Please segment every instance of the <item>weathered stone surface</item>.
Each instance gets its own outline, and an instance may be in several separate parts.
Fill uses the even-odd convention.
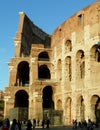
[[[59,26],[54,32],[51,36],[47,34],[40,29],[35,25],[31,21],[24,12],[20,13],[20,19],[18,31],[14,40],[15,44],[15,56],[10,60],[9,67],[10,71],[9,72],[9,82],[8,87],[6,87],[4,92],[5,94],[4,98],[5,102],[5,106],[4,115],[5,117],[9,117],[9,113],[10,109],[18,107],[27,107],[29,112],[28,118],[32,120],[34,118],[42,120],[43,116],[44,109],[51,109],[54,111],[63,111],[61,116],[55,114],[54,119],[55,124],[59,124],[70,125],[73,119],[77,119],[77,121],[81,121],[88,120],[90,117],[92,121],[96,121],[100,123],[100,115],[97,114],[100,112],[100,66],[100,50],[99,52],[100,46],[99,44],[100,40],[100,2],[98,1],[81,10],[72,16]],[[21,99],[21,94],[23,98],[24,97],[22,102]]]

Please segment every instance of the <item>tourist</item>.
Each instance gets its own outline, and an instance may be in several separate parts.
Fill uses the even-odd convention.
[[[36,119],[33,119],[33,130],[36,126]]]
[[[13,119],[13,121],[10,127],[10,130],[19,130],[18,124],[16,119]]]
[[[26,130],[32,130],[32,124],[30,120],[28,120],[27,123],[26,127],[27,126]]]
[[[50,120],[48,118],[46,122],[47,126],[46,128],[49,128]]]
[[[44,128],[45,121],[43,119],[42,122],[42,128]]]

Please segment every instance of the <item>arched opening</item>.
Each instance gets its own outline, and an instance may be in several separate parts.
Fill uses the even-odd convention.
[[[45,51],[43,52],[41,52],[38,56],[38,60],[41,61],[49,61],[49,57],[47,52]]]
[[[54,103],[52,99],[53,91],[52,92],[52,87],[50,86],[46,86],[43,90],[43,109],[54,109]]]
[[[71,125],[72,121],[72,99],[69,97],[68,97],[65,103],[65,124],[70,125]]]
[[[83,50],[79,50],[76,55],[76,69],[77,67],[76,72],[77,77],[75,78],[80,79],[84,79],[85,75],[85,58],[84,51]]]
[[[24,61],[20,63],[19,63],[18,67],[17,72],[16,84],[14,85],[19,86],[28,86],[29,84],[29,63],[25,61]]]
[[[28,119],[28,110],[29,100],[28,102],[29,97],[26,91],[22,90],[18,90],[20,91],[16,92],[15,96],[14,107],[15,108],[10,109],[10,114],[9,112],[10,118],[10,120],[13,120],[14,118],[21,121],[27,121]]]
[[[95,106],[95,110],[96,120],[99,124],[100,122],[100,98],[99,96]]]
[[[100,97],[97,95],[93,95],[91,99],[91,119],[95,122],[100,123]]]
[[[27,107],[28,109],[28,94],[23,90],[18,91],[15,95],[15,102],[14,107]]]
[[[51,86],[46,86],[43,90],[43,95],[42,99],[43,99],[42,105],[43,109],[43,119],[45,120],[50,119],[51,124],[55,123],[54,122],[54,103],[52,98],[53,96],[53,91]]]
[[[77,113],[76,113],[78,121],[79,121],[83,122],[85,119],[85,108],[83,96],[82,95],[80,96],[79,97],[77,101]]]
[[[71,40],[66,40],[65,45],[65,53],[67,53],[71,51],[72,49],[72,45]]]
[[[66,56],[65,63],[65,70],[66,74],[65,72],[66,76],[66,80],[72,81],[71,80],[72,75],[71,64],[71,57],[69,55],[67,58]]]
[[[62,110],[62,101],[59,99],[57,102],[57,110]]]
[[[38,78],[40,79],[44,79],[42,80],[46,79],[50,79],[51,77],[49,67],[48,69],[47,65],[42,65],[39,67],[38,74]]]
[[[98,44],[97,44],[93,46],[92,47],[90,51],[90,59],[93,63],[94,60],[96,62],[100,62],[100,45]]]

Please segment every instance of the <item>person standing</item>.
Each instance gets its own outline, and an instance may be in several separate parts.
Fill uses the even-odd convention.
[[[18,124],[16,119],[13,119],[13,121],[10,127],[10,130],[19,130]]]
[[[9,128],[8,124],[7,119],[4,119],[2,122],[2,130],[8,130]]]
[[[36,119],[33,119],[33,130],[36,126]]]
[[[45,122],[43,118],[42,123],[42,128],[44,128],[44,126]]]
[[[49,128],[50,122],[49,118],[48,120],[47,118],[46,125],[47,123],[47,128]]]
[[[28,120],[27,125],[27,126],[26,130],[32,130],[32,124],[30,120]]]

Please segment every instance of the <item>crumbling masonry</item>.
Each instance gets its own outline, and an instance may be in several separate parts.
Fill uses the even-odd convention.
[[[77,121],[83,121],[89,118],[93,121],[96,121],[100,123],[100,2],[98,1],[81,10],[72,16],[63,23],[56,29],[52,35],[49,35],[39,28],[28,18],[24,12],[20,12],[20,18],[18,30],[14,39],[15,47],[15,53],[14,57],[10,59],[9,66],[9,82],[8,86],[4,89],[4,98],[5,104],[4,115],[5,119],[7,116],[11,121],[14,117],[20,120],[34,119],[32,118],[40,119],[40,120],[49,118],[52,124],[57,125],[70,125],[73,119],[77,119]]]

